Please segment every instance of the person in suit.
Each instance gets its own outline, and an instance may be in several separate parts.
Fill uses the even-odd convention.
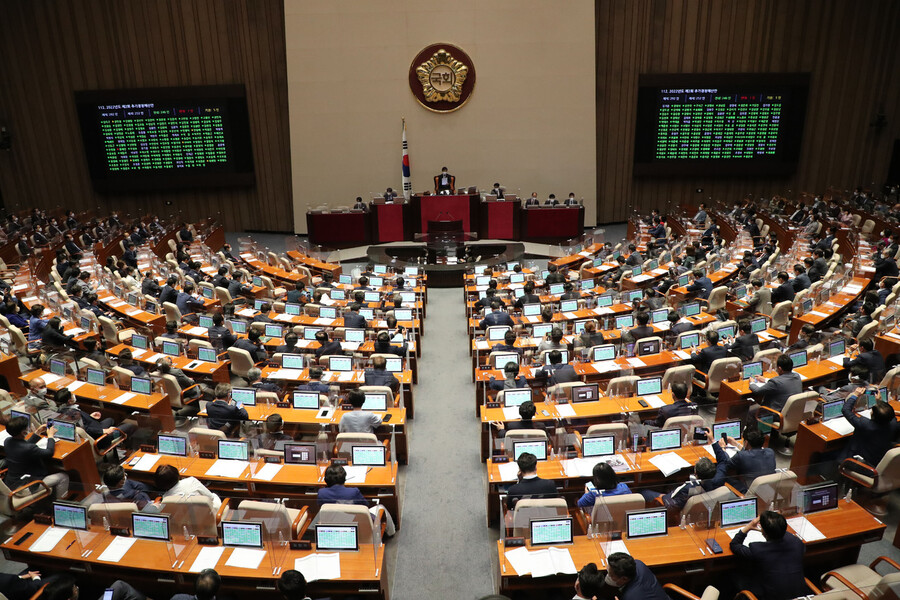
[[[805,270],[804,266],[798,263],[793,268],[795,276],[790,282],[795,293],[807,289],[811,286],[811,281]]]
[[[628,248],[629,252],[629,255],[626,260],[625,264],[632,267],[641,266],[643,262],[643,257],[637,249],[636,244],[629,244]]]
[[[339,432],[373,433],[377,427],[381,425],[382,421],[382,417],[375,413],[367,411],[362,408],[365,403],[365,393],[358,389],[352,389],[348,394],[347,402],[352,408],[352,410],[344,413],[340,420],[339,427]],[[372,384],[366,383],[366,385],[385,385],[383,384]]]
[[[382,356],[377,356],[372,359],[373,367],[365,370],[364,377],[364,385],[371,386],[388,386],[396,396],[400,390],[400,382],[393,373],[386,370],[386,358]]]
[[[434,177],[434,190],[436,194],[443,194],[447,195],[455,193],[455,176],[449,174],[448,169],[445,165],[442,169],[440,174]]]
[[[831,226],[828,231],[828,235],[823,238],[817,245],[817,248],[823,250],[831,249],[835,241],[838,230],[838,226]]]
[[[851,321],[851,334],[855,339],[864,327],[873,321],[872,315],[876,308],[874,303],[866,301],[861,306],[857,317]]]
[[[671,391],[674,401],[671,405],[666,405],[660,408],[656,419],[646,421],[645,424],[659,428],[663,427],[665,423],[669,418],[681,416],[688,416],[693,414],[696,406],[687,399],[688,391],[687,385],[682,382],[676,382],[671,385]]]
[[[549,364],[542,367],[538,376],[547,379],[547,385],[554,385],[562,383],[578,381],[578,376],[573,366],[570,364],[562,362],[562,354],[557,350],[551,350],[549,354]]]
[[[494,421],[490,423],[497,429],[497,437],[501,438],[505,437],[506,431],[511,430],[531,429],[546,430],[545,423],[538,421],[533,421],[536,414],[536,408],[533,402],[529,400],[521,403],[518,408],[520,420],[512,421],[505,423],[502,421]]]
[[[230,347],[245,350],[250,354],[251,360],[255,363],[259,363],[268,356],[265,349],[259,340],[263,333],[257,329],[249,329],[246,338],[238,338]]]
[[[558,200],[556,199],[555,194],[551,193],[545,201],[544,204],[546,206],[558,206],[559,204]]]
[[[232,346],[237,339],[235,335],[228,329],[224,325],[224,316],[220,311],[212,316],[213,326],[207,330],[210,341],[215,348],[226,350]]]
[[[560,296],[560,300],[577,300],[581,298],[580,292],[575,291],[573,283],[566,281],[564,285],[564,293]]]
[[[557,265],[550,263],[547,268],[548,274],[545,280],[545,285],[549,286],[554,284],[565,283],[566,277],[564,274],[559,272]]]
[[[504,199],[504,191],[501,187],[499,183],[494,183],[492,188],[489,194],[494,196],[498,199]]]
[[[402,357],[407,356],[408,346],[408,342],[404,339],[402,346],[395,346],[391,344],[391,337],[388,331],[380,331],[376,337],[374,344],[374,353],[387,354],[393,354]]]
[[[614,552],[607,557],[607,574],[605,582],[618,589],[615,595],[621,600],[668,600],[669,597],[645,563],[632,557],[628,554],[623,552]]]
[[[678,312],[674,310],[670,310],[667,319],[670,323],[669,332],[670,336],[674,339],[681,333],[685,333],[694,329],[694,324],[684,317]]]
[[[828,269],[828,264],[824,257],[824,250],[818,248],[812,252],[814,257],[812,260],[812,264],[806,269],[811,282],[819,281],[824,277]]]
[[[122,256],[122,260],[125,264],[134,268],[138,268],[138,262],[137,253],[135,247],[133,243],[129,241],[125,241],[124,244],[125,249]]]
[[[672,488],[669,492],[663,493],[649,489],[645,489],[640,492],[649,506],[661,505],[671,510],[679,511],[683,509],[688,499],[692,496],[717,489],[724,484],[726,465],[722,463],[714,464],[708,457],[702,457],[695,463],[694,474],[684,483]]]
[[[513,362],[509,362],[501,367],[504,373],[504,381],[499,381],[492,375],[488,383],[489,389],[496,390],[523,388],[527,386],[527,380],[523,375],[519,375],[519,367],[517,363]]]
[[[653,327],[649,326],[650,316],[649,312],[643,310],[638,312],[636,318],[638,325],[629,330],[626,334],[628,341],[632,342],[636,342],[644,338],[651,337],[655,335]]]
[[[757,477],[774,473],[776,467],[775,454],[773,448],[764,448],[765,436],[756,427],[750,426],[744,433],[742,444],[729,436],[725,439],[713,440],[712,430],[707,427],[707,436],[712,444],[717,463],[725,461],[728,465],[730,471],[734,471],[734,476],[729,478],[728,482],[740,492],[745,493],[750,483]],[[727,444],[740,450],[730,457],[724,449]]]
[[[505,306],[504,300],[498,296],[496,288],[488,288],[485,292],[485,296],[474,303],[474,311],[479,312],[490,306],[491,303],[495,301],[499,303],[501,307]]]
[[[758,312],[764,306],[772,302],[772,293],[770,289],[765,286],[763,280],[758,278],[751,280],[752,292],[747,301],[747,305],[746,312],[752,314]]]
[[[293,441],[292,437],[284,433],[283,428],[284,424],[282,416],[276,413],[268,416],[265,421],[264,432],[257,437],[258,448],[269,450],[279,450],[283,449],[283,443]]]
[[[727,357],[727,350],[723,347],[719,345],[719,336],[718,331],[713,330],[706,332],[706,338],[708,346],[692,353],[691,358],[697,370],[707,375],[713,362],[720,359]]]
[[[720,230],[714,218],[709,218],[709,226],[703,233],[701,237],[705,239],[711,239],[719,235]]]
[[[158,296],[160,304],[168,302],[175,304],[179,293],[176,287],[178,283],[177,277],[171,274],[167,279],[165,284],[160,291]]]
[[[659,217],[655,217],[652,226],[649,230],[651,237],[657,240],[662,239],[666,237],[666,233],[665,226]]]
[[[793,301],[796,293],[788,275],[786,271],[780,271],[777,275],[778,286],[771,292],[771,301],[773,305],[786,301]]]
[[[79,349],[80,346],[73,336],[66,335],[63,331],[61,325],[61,320],[58,316],[54,316],[48,322],[41,335],[41,345],[42,349],[48,352],[57,351],[62,351],[68,348]]]
[[[141,292],[143,295],[147,295],[158,298],[162,289],[150,271],[147,271],[141,283]]]
[[[33,597],[38,597],[38,594],[45,585],[49,585],[46,580],[42,580],[42,574],[38,571],[27,570],[19,574],[13,573],[0,573],[0,587],[8,600],[29,600]]]
[[[549,335],[549,339],[547,338],[541,341],[537,348],[536,353],[538,356],[545,351],[555,350],[563,350],[568,348],[568,345],[562,342],[564,335],[562,329],[554,326]]]
[[[206,405],[207,417],[207,424],[209,428],[222,430],[227,434],[236,430],[241,422],[249,419],[247,410],[241,405],[236,404],[231,397],[232,385],[225,383],[219,383],[215,389],[215,399]]]
[[[526,304],[537,304],[541,303],[540,296],[534,293],[535,286],[533,281],[529,281],[525,283],[523,290],[523,295],[517,299],[514,306],[520,310]]]
[[[700,203],[698,211],[692,219],[695,224],[699,224],[703,223],[707,220],[706,203]]]
[[[221,287],[227,289],[229,281],[228,278],[228,270],[226,266],[221,266],[217,271],[216,275],[212,277],[211,283],[212,283],[214,287]]]
[[[518,482],[509,487],[507,495],[508,508],[513,509],[518,501],[523,498],[546,498],[555,497],[559,495],[553,481],[541,479],[537,474],[537,456],[528,452],[523,452],[516,461],[518,466]]]
[[[367,211],[368,207],[361,197],[357,197],[352,207],[353,210],[358,210]]]
[[[885,363],[883,355],[874,346],[873,337],[865,340],[860,341],[858,345],[859,354],[854,358],[845,357],[843,362],[846,369],[851,370],[858,370],[865,375],[862,376],[870,382],[879,382],[884,375],[885,371]]]
[[[522,353],[522,349],[515,346],[517,335],[514,330],[509,330],[505,332],[503,341],[496,344],[491,348],[491,352],[514,352],[520,354]]]
[[[570,192],[568,196],[563,203],[566,206],[578,206],[579,202],[575,196],[575,194]]]
[[[257,367],[248,369],[246,378],[249,386],[250,387],[259,391],[275,393],[280,397],[284,393],[280,386],[274,383],[262,380],[262,371]]]
[[[538,197],[537,192],[532,192],[531,196],[525,201],[525,207],[531,207],[540,206],[540,201]]]
[[[330,466],[325,470],[324,479],[326,487],[318,489],[317,496],[319,505],[336,503],[345,504],[353,504],[368,505],[367,501],[358,487],[345,487],[346,472],[343,466]]]
[[[694,269],[691,274],[691,282],[686,288],[687,292],[697,298],[704,299],[708,299],[713,288],[713,284],[709,277],[706,277],[701,269]]]
[[[515,327],[515,324],[508,312],[502,311],[500,309],[500,304],[496,300],[491,303],[491,312],[485,315],[485,316],[479,323],[479,327],[482,331],[491,326],[503,325],[511,327]]]
[[[767,380],[760,376],[755,377],[748,386],[757,399],[758,404],[751,406],[748,412],[748,423],[756,422],[756,415],[759,410],[759,406],[765,406],[781,412],[789,396],[802,392],[803,385],[799,374],[793,372],[793,362],[789,356],[783,354],[776,360],[776,370],[777,376]]]
[[[6,431],[9,435],[4,444],[7,473],[4,479],[10,488],[15,489],[34,481],[41,480],[53,491],[56,498],[61,499],[67,497],[70,477],[64,472],[49,474],[44,462],[53,457],[55,446],[55,436],[57,432],[56,427],[43,425],[32,435],[26,438],[29,422],[26,417],[14,417],[7,422]],[[39,434],[46,431],[47,443],[45,448],[38,447],[37,443],[41,438]]]
[[[874,279],[879,280],[884,277],[895,277],[900,276],[900,270],[893,256],[886,249],[875,253],[873,257],[873,265],[875,269]]]
[[[894,411],[890,404],[879,402],[872,407],[870,419],[856,413],[855,406],[858,397],[865,392],[865,387],[858,387],[854,392],[848,395],[842,408],[842,414],[850,422],[854,429],[849,443],[839,451],[837,458],[838,462],[853,456],[860,456],[865,463],[871,466],[877,465],[885,455],[900,438],[900,424],[895,417]]]
[[[315,391],[322,395],[328,395],[330,391],[329,386],[321,381],[324,371],[322,367],[318,366],[313,366],[309,368],[309,381],[306,383],[297,387],[296,390],[301,391]]]
[[[221,585],[221,576],[213,569],[209,568],[203,570],[199,573],[195,582],[195,590],[193,594],[180,593],[172,596],[171,600],[215,600]]]
[[[204,303],[193,295],[194,289],[194,285],[187,281],[183,286],[183,290],[177,293],[175,303],[182,315],[183,316],[192,313],[196,313],[205,309]]]
[[[390,187],[388,187],[383,195],[385,203],[393,203],[397,196],[397,193]]]
[[[578,572],[574,586],[575,592],[574,600],[588,600],[599,597],[602,591],[604,583],[604,576],[602,571],[598,570],[597,565],[592,562],[583,566]],[[493,600],[499,600],[506,597],[497,596]]]
[[[126,478],[125,472],[122,466],[118,465],[112,465],[103,474],[102,480],[108,491],[104,493],[105,501],[112,501],[133,502],[137,505],[138,510],[142,510],[152,501],[149,495],[150,489],[146,484]]]
[[[806,588],[804,579],[803,556],[806,548],[801,540],[787,531],[787,522],[783,515],[770,511],[766,511],[743,526],[730,542],[730,550],[737,558],[743,568],[737,579],[739,589],[748,589],[759,598],[765,598],[773,600],[785,600],[806,595]],[[747,545],[744,544],[747,534],[759,525],[766,542],[752,542]]]
[[[352,328],[365,329],[368,325],[367,320],[361,315],[359,313],[361,306],[357,303],[350,304],[350,313],[343,313],[344,325],[345,328]]]
[[[605,343],[605,340],[603,334],[597,330],[597,323],[593,320],[589,320],[585,323],[583,332],[576,338],[575,343],[576,346],[580,346],[588,349],[596,345],[601,345]]]
[[[320,346],[315,351],[315,355],[317,359],[321,358],[323,356],[338,355],[343,355],[344,353],[339,340],[331,340],[327,331],[321,330],[316,333],[315,338]]]
[[[302,281],[297,281],[294,289],[287,292],[286,301],[288,303],[305,304],[305,294],[306,294],[304,285]]]
[[[744,320],[739,323],[739,327],[741,335],[737,336],[731,343],[725,345],[726,349],[734,356],[738,357],[743,361],[751,360],[755,354],[759,349],[759,340],[757,335],[752,332],[751,325],[749,320]]]

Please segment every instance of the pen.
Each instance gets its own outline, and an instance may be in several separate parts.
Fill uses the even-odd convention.
[[[75,542],[77,540],[73,539],[68,545],[65,550],[67,551]]]

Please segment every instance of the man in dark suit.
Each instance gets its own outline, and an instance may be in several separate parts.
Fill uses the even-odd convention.
[[[220,429],[228,434],[236,430],[240,422],[248,420],[248,412],[243,406],[239,406],[235,404],[231,397],[231,384],[219,383],[215,389],[215,400],[208,403],[206,407],[208,427],[212,429]]]
[[[709,219],[710,224],[708,228],[704,231],[701,237],[704,238],[712,238],[719,234],[720,229],[716,222],[714,218]]]
[[[294,440],[290,435],[283,433],[283,427],[284,423],[281,415],[274,413],[267,417],[265,423],[265,431],[257,437],[258,447],[267,450],[282,450],[285,442],[290,442]]]
[[[666,405],[660,408],[657,418],[653,420],[646,421],[646,424],[660,428],[664,426],[666,420],[672,417],[687,416],[694,414],[695,405],[687,399],[687,385],[681,382],[674,382],[671,387],[671,391],[674,401],[671,405]]]
[[[758,597],[773,600],[785,600],[805,595],[806,589],[804,578],[803,557],[805,550],[803,542],[795,536],[787,532],[787,523],[783,515],[770,511],[765,511],[760,516],[743,526],[730,542],[730,550],[738,559],[744,568],[737,580],[739,584],[738,589],[748,589]],[[766,541],[744,544],[747,533],[759,526]]]
[[[684,318],[676,310],[670,310],[667,320],[670,322],[669,334],[674,338],[681,334],[695,329],[694,325],[688,320]]]
[[[507,424],[502,421],[495,421],[491,423],[498,431],[497,436],[499,439],[505,437],[506,431],[521,429],[530,429],[545,430],[546,428],[543,422],[533,420],[536,413],[536,408],[533,402],[529,400],[521,403],[518,408],[520,420],[510,421]]]
[[[559,496],[554,481],[541,479],[537,474],[537,459],[535,455],[524,451],[516,461],[519,467],[518,482],[509,487],[507,497],[507,504],[509,509],[513,509],[518,501],[523,498],[550,498]]]
[[[49,474],[44,462],[54,457],[56,427],[43,425],[38,431],[26,439],[26,433],[30,422],[24,417],[14,417],[6,424],[6,431],[9,435],[4,444],[7,472],[5,480],[10,488],[15,489],[34,481],[41,480],[53,490],[56,498],[65,498],[68,492],[69,478],[65,472]],[[46,431],[47,443],[46,448],[41,448],[36,444],[40,439],[39,431]]]
[[[485,315],[485,316],[480,322],[478,327],[482,330],[486,330],[487,327],[499,325],[514,327],[515,324],[510,315],[506,312],[500,310],[500,304],[496,300],[491,303],[491,312]]]
[[[143,295],[148,295],[157,299],[162,291],[158,283],[149,270],[145,274],[145,276],[141,283],[141,291]]]
[[[393,203],[396,197],[397,197],[397,193],[393,191],[391,187],[388,187],[383,195],[386,203]],[[358,201],[361,201],[361,198],[358,198]]]
[[[127,240],[124,244],[125,249],[122,256],[122,259],[125,264],[132,267],[136,269],[138,266],[137,253],[134,244]]]
[[[350,307],[350,313],[343,313],[344,325],[345,328],[365,329],[368,325],[367,320],[363,316],[359,314],[360,309],[360,305],[354,302]]]
[[[318,489],[318,501],[320,505],[325,504],[354,504],[367,505],[367,501],[361,492],[358,487],[345,487],[346,472],[343,466],[329,466],[326,470],[324,476],[326,487]]]
[[[239,338],[233,343],[231,347],[238,349],[246,350],[250,355],[251,360],[255,363],[259,363],[267,357],[267,353],[263,346],[259,341],[262,333],[259,329],[249,329],[246,338]]]
[[[315,350],[315,355],[317,359],[323,356],[338,355],[343,355],[343,350],[339,341],[335,340],[330,340],[328,332],[324,330],[321,330],[316,333],[315,338],[320,345],[320,347]]]
[[[501,187],[499,183],[494,183],[494,184],[489,194],[494,196],[498,199],[504,199],[504,191]]]
[[[558,350],[551,350],[548,356],[549,360],[549,364],[542,367],[538,375],[547,379],[548,385],[554,385],[562,383],[578,381],[578,376],[572,365],[567,363],[562,363],[562,353]]]
[[[793,301],[796,293],[790,281],[787,272],[782,271],[777,274],[778,285],[772,292],[771,297],[771,301],[773,305],[786,301]]]
[[[707,331],[706,336],[708,346],[692,354],[692,360],[697,370],[705,374],[707,374],[713,362],[720,359],[727,357],[727,352],[725,348],[719,345],[719,335],[717,331]]]
[[[205,306],[203,302],[192,295],[194,290],[194,285],[188,282],[183,285],[183,291],[178,292],[175,303],[182,315],[199,312],[203,310]]]
[[[178,291],[175,286],[178,284],[177,276],[171,275],[167,279],[165,284],[160,291],[158,297],[161,305],[166,302],[175,303],[178,296]]]
[[[803,265],[799,264],[795,264],[793,268],[795,276],[790,282],[795,293],[807,289],[811,286],[811,281]]]
[[[669,597],[651,570],[641,560],[636,560],[625,552],[613,552],[607,558],[608,565],[605,583],[610,586],[618,588],[614,595],[621,600],[669,600]],[[605,594],[591,594],[587,593],[586,598],[599,597],[605,597]],[[575,588],[584,591],[580,584]]]
[[[323,374],[323,369],[319,366],[314,366],[309,368],[309,381],[305,384],[297,387],[296,390],[301,391],[315,391],[322,395],[328,395],[330,391],[329,386],[321,381]]]
[[[563,204],[566,206],[578,206],[579,202],[576,197],[574,193],[569,193],[568,197],[565,199]]]
[[[629,255],[626,260],[626,265],[634,267],[635,266],[641,266],[643,262],[643,257],[637,249],[635,244],[628,245]]]
[[[636,342],[641,339],[654,336],[655,334],[653,327],[649,326],[650,313],[644,310],[638,312],[636,318],[638,325],[629,330],[626,335],[631,342]]]
[[[737,357],[744,361],[752,359],[755,354],[759,349],[759,340],[756,334],[752,332],[750,321],[745,320],[740,322],[739,326],[741,335],[737,336],[732,343],[726,344],[726,348],[732,355]]]
[[[857,357],[852,359],[844,357],[844,367],[849,370],[858,370],[864,373],[863,377],[870,382],[878,382],[883,376],[885,372],[885,363],[884,358],[880,352],[874,348],[873,337],[859,342],[859,353]]]
[[[556,199],[555,194],[551,193],[545,201],[544,204],[546,206],[558,206],[559,204],[558,200]]]
[[[210,341],[216,349],[227,349],[231,347],[237,339],[235,335],[224,326],[224,315],[220,312],[213,315],[213,327],[208,328],[208,334]]]
[[[862,329],[873,321],[872,315],[876,308],[874,304],[869,302],[864,302],[860,308],[859,312],[856,318],[851,321],[851,334],[854,338],[858,336]]]
[[[793,362],[789,356],[783,354],[777,359],[776,366],[777,376],[767,380],[760,376],[756,377],[749,385],[750,390],[758,399],[758,405],[751,406],[748,412],[748,422],[754,422],[760,405],[768,407],[780,412],[789,397],[802,392],[802,381],[799,374],[793,372]]]
[[[833,245],[835,241],[838,230],[838,226],[831,226],[828,231],[828,235],[819,242],[816,247],[823,250],[830,249]]]
[[[525,201],[524,206],[527,207],[531,207],[540,206],[540,201],[538,197],[536,192],[533,192],[531,196]]]
[[[402,346],[395,346],[391,344],[391,337],[388,331],[380,331],[377,335],[374,344],[374,353],[389,354],[394,354],[401,357],[406,356],[408,349],[408,342],[404,339]],[[512,332],[508,331],[507,334]]]
[[[749,485],[757,477],[774,473],[776,465],[774,450],[770,448],[764,448],[765,437],[754,425],[745,430],[743,444],[728,436],[726,440],[712,440],[712,431],[707,428],[707,437],[711,440],[717,463],[725,461],[731,470],[735,472],[735,476],[730,478],[728,482],[742,493],[746,492]],[[730,458],[724,448],[726,444],[741,449]]]
[[[821,249],[816,249],[813,253],[812,265],[807,268],[807,273],[811,281],[814,282],[823,278],[827,272],[828,268],[828,264],[824,257],[824,251]]]
[[[861,387],[848,396],[842,408],[842,414],[850,422],[854,429],[850,442],[839,452],[838,461],[853,456],[861,456],[868,465],[873,466],[877,465],[887,452],[900,437],[900,424],[895,417],[894,411],[890,404],[879,402],[871,409],[871,417],[867,418],[859,415],[854,410],[857,398],[865,391],[865,387]]]
[[[212,279],[211,283],[212,283],[214,287],[221,287],[227,289],[228,285],[228,270],[226,266],[221,266],[218,270],[216,275]]]
[[[545,280],[545,284],[549,286],[554,284],[563,283],[566,281],[565,275],[559,272],[557,265],[551,263],[548,266],[548,270],[549,272]]]
[[[449,174],[447,167],[443,166],[440,174],[434,177],[434,190],[436,194],[451,194],[455,193],[455,176]]]
[[[523,290],[524,291],[523,295],[516,300],[515,305],[516,308],[521,309],[526,304],[540,304],[540,297],[533,292],[535,287],[533,281],[529,281],[525,283]]]
[[[873,258],[873,265],[875,268],[875,272],[874,276],[877,281],[886,276],[897,277],[900,273],[900,269],[892,255],[888,255],[887,251],[881,250],[883,251],[876,252]]]
[[[368,207],[361,197],[357,197],[353,206],[352,207],[353,210],[358,210],[367,211]]]
[[[713,288],[713,284],[709,277],[706,277],[701,269],[695,269],[691,274],[691,282],[686,289],[688,293],[702,299],[708,299],[709,295]]]
[[[371,386],[388,386],[396,396],[400,390],[400,382],[393,373],[386,370],[386,358],[382,356],[377,356],[372,360],[373,367],[365,370],[364,377],[364,385]]]

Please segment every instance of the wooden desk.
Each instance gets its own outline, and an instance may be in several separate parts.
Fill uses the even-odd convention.
[[[553,260],[548,264],[553,264],[560,268],[566,267],[569,268],[575,268],[582,264],[584,261],[590,259],[595,253],[600,251],[605,246],[600,243],[594,243],[577,253],[565,256]]]
[[[870,279],[861,277],[854,277],[848,286],[856,286],[860,288],[858,292],[850,293],[840,292],[831,296],[826,303],[814,306],[811,312],[792,318],[789,343],[793,343],[798,339],[800,329],[806,324],[810,324],[820,330],[829,322],[844,312],[863,294],[870,283]]]
[[[174,368],[180,369],[194,378],[199,377],[217,382],[230,383],[229,361],[208,362],[195,360],[182,356],[169,356]],[[148,350],[139,349],[127,344],[122,343],[106,350],[108,354],[118,357],[121,352],[127,349],[131,351],[134,359],[144,365],[152,368],[149,370],[156,370],[156,361],[165,355]],[[186,369],[187,365],[195,362],[200,362],[200,364],[190,369]]]
[[[19,396],[23,396],[27,394],[27,390],[20,380],[21,375],[21,371],[17,355],[0,354],[0,374],[6,379],[10,392]]]
[[[290,284],[293,286],[300,282],[305,284],[309,283],[306,276],[296,272],[287,271],[279,267],[270,265],[256,258],[253,254],[244,252],[239,255],[240,259],[249,267],[251,271],[257,274],[263,275],[280,282]]]
[[[342,272],[342,266],[338,264],[321,261],[295,250],[291,250],[286,253],[290,259],[306,267],[312,271],[321,274],[327,272],[332,274],[335,280]]]
[[[164,314],[154,314],[137,308],[128,304],[104,288],[97,288],[98,301],[117,315],[119,319],[153,331],[154,335],[159,335],[165,332],[165,328],[166,318]]]
[[[82,558],[83,547],[77,542],[74,530],[69,530],[50,552],[43,553],[29,552],[28,548],[49,527],[31,522],[1,545],[6,559],[26,562],[30,565],[56,571],[67,570],[82,574],[82,580],[97,574],[109,581],[119,578],[151,593],[157,598],[164,589],[163,597],[168,597],[174,592],[192,592],[196,576],[190,569],[201,549],[195,539],[184,542],[180,535],[176,537],[173,545],[179,548],[174,565],[166,542],[138,539],[117,563],[101,561],[99,557],[115,537],[100,528],[91,528],[90,554]],[[358,594],[385,600],[390,596],[383,545],[376,552],[370,543],[361,547],[359,552],[340,552],[341,578],[337,580],[323,580],[307,584],[307,592],[315,596],[342,594]],[[281,598],[274,585],[283,571],[294,568],[294,561],[312,553],[308,550],[273,549],[267,544],[267,555],[256,569],[225,566],[233,550],[226,548],[215,568],[223,580],[223,588],[240,593],[239,597]],[[18,547],[13,543],[28,531],[34,535]]]
[[[53,460],[60,465],[69,474],[72,481],[81,481],[85,495],[94,490],[96,485],[100,484],[101,480],[97,466],[94,460],[93,452],[88,441],[82,440],[75,442],[71,442],[64,440],[57,440],[54,446]],[[0,454],[5,455],[2,444],[0,444]],[[5,426],[0,425],[0,431],[5,431]]]
[[[408,368],[411,372],[413,385],[418,383],[418,370],[417,365],[418,361],[416,353],[416,341],[408,342],[408,357],[403,357],[407,362]],[[318,341],[312,340],[299,340],[296,348],[296,352],[304,354],[313,354],[321,345]],[[371,340],[367,340],[359,345],[359,347],[352,353],[367,356],[375,353],[375,342]],[[268,339],[264,345],[266,349],[271,355],[276,349],[284,344],[284,338],[273,338]],[[403,346],[399,344],[392,344],[394,348],[400,349]]]

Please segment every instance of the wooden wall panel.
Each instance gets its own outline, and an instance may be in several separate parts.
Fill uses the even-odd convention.
[[[108,210],[114,206],[123,213],[177,215],[193,221],[210,215],[220,219],[228,230],[290,230],[293,224],[283,0],[12,0],[0,3],[0,123],[9,126],[13,138],[11,152],[0,152],[0,188],[8,210],[37,206]],[[188,192],[102,195],[93,192],[84,157],[73,97],[74,90],[225,84],[246,85],[257,185],[247,189],[195,190]]]
[[[893,139],[900,137],[900,38],[891,32],[900,20],[900,3],[893,0],[739,0],[596,0],[597,45],[597,173],[598,223],[626,220],[633,210],[665,209],[682,203],[692,204],[709,199],[728,201],[748,194],[761,195],[850,188],[859,184],[880,186],[886,176]],[[794,176],[779,179],[694,177],[686,178],[632,178],[632,163],[638,74],[645,73],[690,73],[695,72],[811,72],[811,87],[799,166]],[[879,133],[868,125],[879,109],[886,113],[889,125]],[[703,187],[702,196],[694,191]]]

